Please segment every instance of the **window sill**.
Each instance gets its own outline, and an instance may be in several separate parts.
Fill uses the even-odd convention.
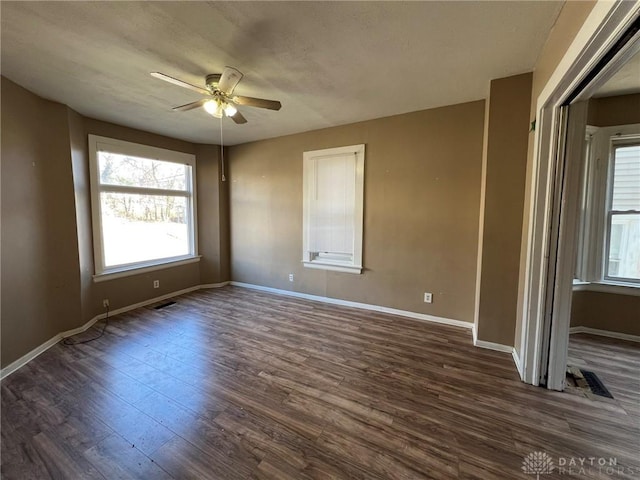
[[[574,280],[573,287],[573,291],[590,291],[623,295],[640,296],[640,284],[619,283],[607,281],[608,282],[585,282]]]
[[[339,264],[333,263],[314,261],[313,262],[303,261],[304,266],[308,268],[327,270],[355,274],[361,274],[362,268],[361,266]]]
[[[110,270],[103,273],[94,275],[93,278],[94,283],[106,281],[145,273],[174,267],[199,262],[202,255],[196,255],[198,256],[185,257],[178,259],[173,259],[140,266],[129,267]]]

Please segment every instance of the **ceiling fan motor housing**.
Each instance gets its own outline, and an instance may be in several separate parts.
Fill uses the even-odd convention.
[[[219,82],[221,77],[221,74],[208,74],[205,78],[205,84],[208,90],[212,92],[218,89]]]

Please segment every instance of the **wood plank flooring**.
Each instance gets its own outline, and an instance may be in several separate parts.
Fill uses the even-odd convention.
[[[586,396],[596,401],[605,402],[622,406],[629,414],[635,417],[637,422],[640,417],[640,343],[586,334],[572,334],[570,337],[568,365],[595,372],[603,383],[613,396],[614,400],[590,394],[585,395],[582,391],[568,389],[568,392]]]
[[[2,382],[1,475],[3,479],[354,479],[493,479],[536,478],[522,472],[523,457],[534,451],[545,451],[558,463],[560,457],[616,457],[616,478],[640,478],[640,431],[637,395],[611,386],[616,401],[598,402],[581,396],[549,391],[520,383],[511,355],[475,348],[468,330],[231,287],[177,296],[177,304],[161,310],[143,308],[112,318],[104,336],[95,342],[74,346],[56,345]],[[562,474],[559,470],[539,478],[613,478],[606,472],[591,468]],[[636,349],[626,366],[637,374],[639,364]]]

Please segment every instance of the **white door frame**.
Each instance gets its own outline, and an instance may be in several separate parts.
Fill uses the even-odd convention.
[[[548,371],[545,367],[543,351],[540,376],[547,374],[545,381],[548,388],[556,390],[564,390],[566,372],[573,284],[577,243],[579,207],[582,173],[585,162],[585,137],[588,101],[583,100],[564,107],[567,111],[568,115],[564,134],[564,154],[559,150],[554,203],[556,207],[552,223],[549,260],[548,258],[547,292],[553,292],[546,303],[545,322],[548,326],[545,330],[548,341]]]
[[[528,203],[528,221],[523,247],[527,253],[523,281],[521,308],[519,314],[522,319],[520,354],[523,381],[539,386],[540,366],[548,281],[548,265],[550,248],[555,176],[559,162],[564,158],[564,152],[559,152],[560,107],[615,43],[640,13],[640,0],[615,2],[600,0],[595,6],[539,96],[536,105],[537,118]],[[562,380],[549,378],[547,387],[558,390],[564,389],[564,369],[566,365],[566,344],[569,332],[569,316],[555,320],[551,326],[550,362],[554,363],[553,371],[556,376],[559,369],[563,372]],[[566,311],[572,298],[557,299],[568,304],[561,307]],[[559,353],[564,343],[564,357]],[[565,366],[560,367],[564,359]]]

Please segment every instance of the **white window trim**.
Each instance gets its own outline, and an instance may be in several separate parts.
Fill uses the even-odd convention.
[[[95,276],[93,276],[94,282],[112,279],[199,261],[197,238],[196,171],[196,160],[194,155],[181,152],[89,134],[88,138],[89,150],[89,164],[94,256]],[[189,195],[185,196],[183,191],[168,190],[137,187],[129,187],[107,186],[108,191],[121,191],[129,193],[150,193],[186,197],[189,204],[191,214],[187,220],[187,229],[189,234],[190,254],[134,263],[112,267],[105,267],[104,260],[104,248],[102,242],[102,220],[100,210],[100,194],[102,190],[99,180],[98,153],[102,149],[110,152],[177,163],[191,166],[191,176],[188,180],[187,191]]]
[[[629,284],[618,282],[585,282],[577,280],[574,280],[573,285],[573,291],[587,291],[607,293],[632,296],[640,296],[640,286],[636,284]]]
[[[587,133],[592,135],[589,149],[594,153],[587,158],[587,211],[592,212],[585,220],[584,235],[582,239],[581,255],[577,259],[579,276],[574,283],[574,290],[582,290],[597,291],[630,295],[630,289],[640,289],[640,282],[629,281],[619,278],[610,277],[606,276],[609,231],[608,218],[608,212],[612,193],[609,184],[613,166],[613,153],[612,144],[637,143],[640,133],[640,124],[630,124],[621,126],[601,127],[595,127],[587,126]]]
[[[640,211],[636,210],[632,210],[621,212],[612,210],[613,194],[613,181],[614,171],[615,149],[630,145],[640,145],[640,130],[639,133],[627,135],[620,133],[620,134],[610,138],[609,147],[609,162],[607,172],[607,195],[605,205],[605,228],[604,241],[605,247],[603,251],[602,272],[602,277],[603,282],[619,284],[624,284],[633,285],[640,288],[640,280],[620,277],[613,277],[608,275],[609,267],[609,255],[611,234],[612,214],[638,214]]]
[[[347,273],[360,274],[362,270],[363,214],[364,192],[364,166],[365,144],[356,145],[304,152],[303,157],[303,241],[302,263],[305,267],[310,268],[328,270]],[[356,156],[355,194],[356,204],[354,218],[354,244],[352,260],[328,259],[313,255],[310,248],[311,194],[313,190],[312,186],[315,178],[314,159],[321,157],[343,155],[352,153]]]

